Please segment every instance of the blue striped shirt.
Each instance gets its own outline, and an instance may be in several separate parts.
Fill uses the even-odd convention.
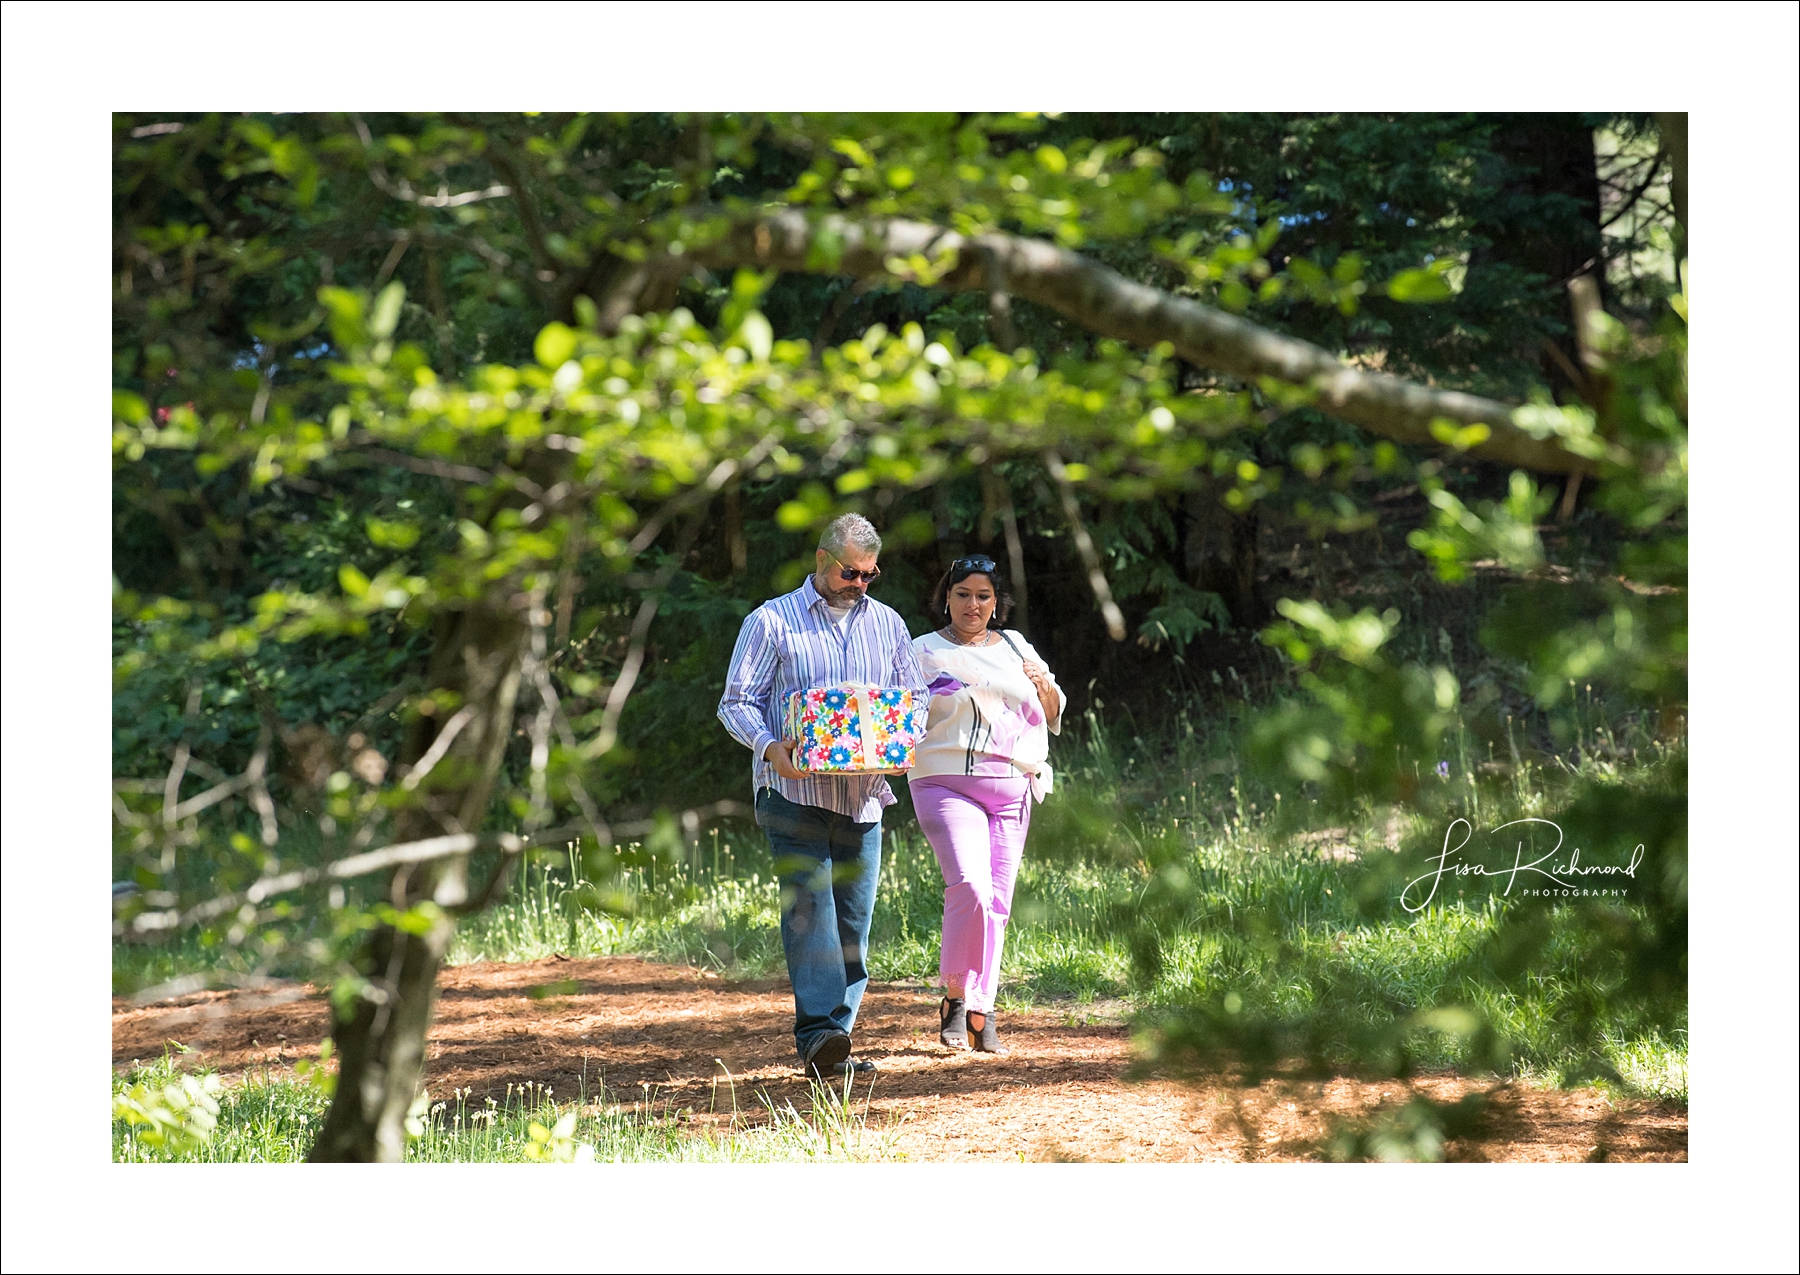
[[[770,786],[788,800],[841,813],[861,823],[875,822],[895,799],[885,777],[877,775],[817,775],[794,781],[780,776],[763,755],[767,745],[781,737],[783,700],[789,691],[848,682],[909,689],[922,698],[926,692],[925,680],[905,623],[895,611],[865,594],[852,608],[840,631],[809,575],[798,589],[766,602],[745,618],[735,647],[717,715],[731,735],[753,753],[753,793]]]

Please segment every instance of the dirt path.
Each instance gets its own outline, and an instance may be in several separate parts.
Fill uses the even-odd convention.
[[[1268,1083],[1247,1091],[1223,1083],[1125,1082],[1130,1040],[1120,1024],[1082,1021],[1081,1011],[1044,1008],[1002,1016],[1008,1058],[953,1053],[936,1042],[935,998],[919,985],[877,984],[866,997],[857,1032],[858,1053],[880,1063],[874,1086],[857,1085],[858,1105],[867,1096],[868,1125],[909,1160],[1274,1161],[1314,1158],[1331,1116],[1358,1116],[1407,1098],[1404,1084],[1350,1079]],[[733,1084],[740,1111],[759,1112],[758,1092],[804,1110],[808,1092],[793,1063],[792,1003],[783,981],[730,982],[703,971],[625,958],[457,966],[443,972],[438,1017],[430,1035],[427,1085],[435,1095],[463,1087],[499,1097],[510,1083],[537,1082],[565,1101],[602,1080],[617,1101],[652,1097],[658,1107],[691,1108],[698,1124],[729,1118]],[[1479,1136],[1448,1144],[1449,1159],[1499,1161],[1686,1160],[1687,1112],[1646,1102],[1609,1101],[1596,1091],[1556,1092],[1514,1085],[1501,1092]],[[315,1053],[329,1023],[324,997],[314,993],[276,1004],[260,993],[206,993],[146,1007],[116,1000],[113,1013],[114,1066],[157,1057],[170,1039],[188,1044],[229,1077],[250,1068],[284,1069]],[[1438,1099],[1456,1098],[1478,1086],[1458,1077],[1435,1077],[1416,1085]]]

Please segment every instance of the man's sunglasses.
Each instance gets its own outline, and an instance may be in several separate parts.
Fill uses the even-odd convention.
[[[843,581],[848,582],[859,580],[866,585],[872,584],[881,573],[878,567],[869,571],[860,571],[847,567],[833,554],[829,550],[825,550],[826,555],[839,564],[839,576]]]
[[[956,559],[950,566],[951,572],[970,572],[991,573],[997,569],[997,563],[991,558],[984,555],[973,555]]]

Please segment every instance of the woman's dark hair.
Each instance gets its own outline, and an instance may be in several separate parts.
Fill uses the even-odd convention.
[[[951,588],[972,576],[986,576],[991,582],[995,596],[995,607],[987,625],[991,629],[1000,629],[1010,616],[1014,601],[1008,582],[992,559],[982,555],[971,555],[956,560],[941,578],[933,591],[930,601],[930,611],[933,617],[943,620],[948,620],[948,596]]]

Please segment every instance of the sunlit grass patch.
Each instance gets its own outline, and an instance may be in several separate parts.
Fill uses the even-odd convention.
[[[1455,1068],[1560,1083],[1607,1083],[1626,1093],[1686,1101],[1686,1018],[1678,987],[1649,1000],[1631,993],[1607,964],[1605,942],[1575,911],[1554,902],[1508,895],[1490,880],[1459,878],[1417,913],[1398,905],[1398,891],[1458,815],[1487,826],[1532,811],[1553,811],[1570,775],[1630,783],[1667,759],[1664,745],[1616,732],[1594,717],[1568,756],[1464,781],[1435,779],[1415,808],[1373,807],[1330,815],[1235,768],[1233,723],[1184,720],[1163,737],[1112,737],[1094,719],[1059,740],[1058,792],[1039,808],[1018,882],[1001,980],[1002,1007],[1109,1005],[1108,1014],[1135,1013],[1142,1040],[1185,1015],[1196,1036],[1237,1050],[1252,1038],[1321,1067]],[[449,957],[455,963],[619,954],[686,963],[746,979],[784,974],[779,932],[779,889],[765,841],[755,828],[729,824],[637,859],[615,884],[637,904],[626,914],[571,907],[572,863],[554,854],[531,862],[497,905],[461,924]],[[936,986],[944,886],[932,851],[915,825],[896,816],[887,826],[868,965],[875,980]],[[1538,926],[1542,941],[1516,969],[1494,950],[1496,934],[1523,917]],[[114,955],[171,973],[209,966],[215,955],[179,947]],[[1621,924],[1636,923],[1629,899],[1617,909]]]
[[[408,1163],[510,1163],[565,1162],[656,1163],[864,1162],[901,1159],[895,1126],[870,1122],[867,1100],[852,1087],[815,1086],[799,1104],[749,1092],[717,1123],[696,1120],[694,1111],[648,1091],[636,1102],[601,1088],[565,1096],[537,1082],[523,1082],[479,1101],[466,1089],[438,1098],[423,1094],[408,1122]],[[305,1161],[330,1103],[323,1088],[303,1078],[253,1071],[235,1083],[221,1085],[211,1072],[184,1072],[173,1054],[113,1078],[116,1113],[131,1107],[131,1094],[154,1095],[186,1086],[211,1093],[217,1109],[211,1120],[176,1137],[146,1138],[146,1124],[115,1114],[112,1158],[118,1163],[293,1163]]]
[[[160,1059],[133,1067],[126,1074],[113,1076],[113,1160],[120,1163],[290,1163],[304,1160],[319,1131],[329,1100],[322,1090],[309,1083],[260,1071],[249,1072],[235,1085],[219,1084],[216,1075],[203,1071],[190,1074],[178,1066],[179,1054],[172,1051]],[[202,1082],[211,1079],[217,1111],[204,1129],[188,1129],[185,1137],[156,1139],[150,1126],[128,1116],[135,1094],[149,1094],[151,1107],[161,1107],[165,1120],[179,1121],[183,1114],[164,1098],[164,1090],[179,1089],[184,1079]]]
[[[1687,1032],[1682,1030],[1667,1036],[1660,1032],[1653,1032],[1630,1039],[1622,1038],[1609,1043],[1608,1058],[1630,1091],[1665,1099],[1686,1105],[1688,1097]]]

